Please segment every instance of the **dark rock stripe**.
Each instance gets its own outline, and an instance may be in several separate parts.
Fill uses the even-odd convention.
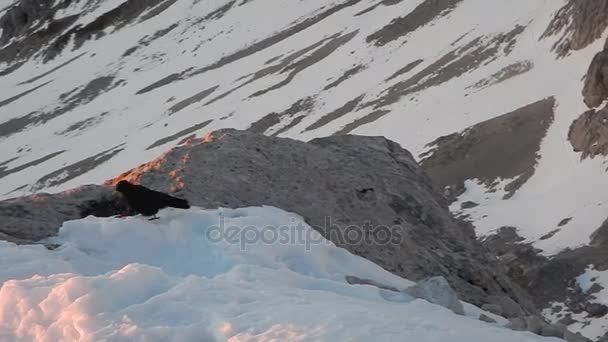
[[[0,166],[0,179],[1,179],[11,174],[19,172],[31,167],[38,165],[59,155],[65,152],[65,150],[55,152],[30,162],[21,165],[11,169],[4,169]]]
[[[332,88],[337,86],[351,77],[366,69],[367,68],[363,65],[358,65],[354,67],[345,71],[343,75],[341,76],[336,80],[325,86],[323,90],[326,91]]]
[[[418,6],[406,16],[397,18],[383,28],[367,37],[367,42],[372,42],[378,46],[383,46],[408,34],[432,22],[433,21],[446,15],[456,8],[462,0],[426,0]]]
[[[49,75],[62,68],[70,64],[85,55],[87,53],[83,53],[81,54],[76,56],[71,59],[48,71],[42,74],[20,83],[18,84],[20,85],[32,83],[44,77]]]
[[[355,110],[357,106],[363,99],[365,95],[360,95],[360,96],[348,102],[341,107],[325,115],[312,124],[306,128],[303,132],[309,131],[320,128],[341,117]]]
[[[280,88],[288,84],[301,72],[325,58],[354,38],[357,34],[358,30],[349,33],[331,40],[308,56],[302,59],[296,63],[289,66],[282,72],[290,71],[287,77],[282,81],[270,87],[254,93],[249,97],[255,97],[263,95],[269,92]]]
[[[392,111],[388,110],[377,110],[373,112],[348,124],[334,134],[335,135],[341,135],[348,134],[354,130],[362,126],[373,122],[379,119]]]
[[[52,82],[53,81],[49,81],[45,83],[37,86],[33,88],[19,94],[7,99],[0,101],[0,107],[6,106],[7,105],[19,99],[24,96],[25,96],[34,91]]]
[[[217,69],[249,56],[273,46],[306,29],[320,22],[330,16],[344,9],[359,3],[362,0],[349,0],[341,4],[335,6],[313,17],[308,18],[283,31],[262,40],[234,53],[224,57],[212,64],[196,70],[192,71],[193,68],[189,68],[179,73],[175,73],[168,76],[138,91],[137,94],[143,94],[173,82],[204,73],[208,71]]]
[[[201,101],[213,93],[219,86],[215,86],[204,90],[192,96],[177,103],[171,107],[168,111],[168,115],[172,115],[193,104]]]
[[[385,81],[389,81],[409,72],[419,65],[419,64],[423,62],[422,58],[417,60],[412,62],[395,72],[395,73],[385,80]]]
[[[199,130],[205,127],[210,124],[214,120],[208,120],[201,123],[195,125],[191,127],[185,129],[174,134],[158,140],[145,149],[149,150],[167,143],[173,141],[190,134]]]
[[[64,183],[82,175],[94,169],[105,162],[109,160],[125,149],[121,147],[125,144],[121,144],[95,155],[72,164],[57,170],[46,175],[39,179],[32,187],[33,192],[44,188],[56,186]]]

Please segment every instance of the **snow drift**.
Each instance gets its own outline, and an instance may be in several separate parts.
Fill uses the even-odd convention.
[[[58,236],[47,242],[59,245],[54,251],[39,245],[18,246],[4,241],[0,247],[0,341],[56,341],[65,340],[96,341],[107,339],[114,341],[146,340],[199,341],[336,340],[495,341],[540,341],[546,339],[527,333],[519,333],[475,320],[480,311],[469,305],[466,310],[474,317],[458,316],[446,309],[406,295],[372,286],[346,284],[346,275],[369,279],[393,288],[405,289],[414,283],[389,273],[365,259],[355,256],[323,239],[297,216],[272,207],[254,207],[241,209],[162,211],[160,220],[149,222],[139,217],[119,218],[88,218],[64,223]],[[220,221],[227,227],[264,227],[267,239],[246,238],[245,243],[238,239],[219,239]],[[267,238],[287,227],[300,226],[304,240],[282,243]]]

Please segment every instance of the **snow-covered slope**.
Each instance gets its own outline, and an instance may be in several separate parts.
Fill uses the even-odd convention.
[[[101,341],[169,340],[174,341],[387,341],[404,340],[427,341],[559,341],[522,332],[516,332],[477,320],[480,310],[467,305],[468,316],[458,316],[446,309],[401,293],[366,285],[349,285],[344,278],[355,276],[398,289],[408,288],[412,283],[389,273],[372,263],[334,246],[292,214],[270,207],[207,211],[193,209],[185,213],[165,211],[159,221],[149,222],[139,217],[101,219],[92,217],[65,223],[59,235],[52,242],[62,244],[56,251],[50,251],[41,246],[17,246],[2,242],[0,250],[0,281],[6,281],[0,288],[0,341]],[[268,244],[268,240],[229,241],[216,238],[220,221],[227,227],[265,226],[265,236],[283,237],[282,226],[302,223],[302,240]]]

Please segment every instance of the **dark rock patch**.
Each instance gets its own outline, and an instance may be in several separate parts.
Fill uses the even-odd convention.
[[[39,179],[31,188],[35,191],[41,189],[59,185],[82,175],[92,170],[110,159],[119,153],[124,149],[121,144],[90,157],[64,167],[48,174]]]
[[[179,26],[176,22],[166,28],[155,32],[152,36],[147,36],[139,40],[138,46],[133,47],[129,49],[123,53],[123,57],[127,57],[131,55],[135,52],[142,47],[148,46],[154,41],[164,36]]]
[[[20,83],[18,84],[20,85],[32,83],[53,73],[58,70],[59,70],[77,60],[86,54],[87,53],[82,53],[55,67],[44,73],[27,80]]]
[[[383,0],[355,14],[355,17],[357,17],[370,12],[374,10],[380,6],[392,6],[397,4],[401,2],[403,0]]]
[[[237,0],[233,0],[218,8],[207,15],[203,18],[205,21],[212,20],[217,20],[221,18],[233,7]]]
[[[540,237],[539,240],[547,240],[551,238],[561,231],[560,229],[556,229]]]
[[[476,179],[483,181],[489,186],[495,183],[497,179],[510,179],[519,177],[509,186],[505,190],[511,195],[528,179],[533,175],[541,142],[553,120],[555,98],[547,98],[542,100],[495,118],[480,123],[470,127],[463,131],[439,138],[427,146],[437,146],[427,154],[421,156],[421,165],[437,183],[443,187],[462,188],[465,180]]]
[[[179,80],[183,80],[190,77],[204,73],[208,71],[217,69],[249,56],[273,46],[310,27],[320,22],[330,16],[344,9],[353,6],[362,0],[350,0],[328,9],[312,17],[307,18],[297,23],[283,31],[257,42],[243,49],[224,57],[212,64],[195,70],[189,68],[179,73],[172,74],[138,91],[137,94],[142,94]]]
[[[283,73],[288,72],[287,77],[282,81],[265,89],[258,91],[251,95],[251,97],[255,97],[263,95],[269,92],[280,88],[288,84],[301,72],[312,66],[328,56],[355,37],[359,31],[358,30],[331,39],[318,49],[307,56],[288,66],[280,72]]]
[[[338,131],[333,134],[336,135],[341,135],[348,134],[358,128],[362,126],[367,124],[372,123],[377,120],[390,113],[390,110],[376,110],[346,125]]]
[[[461,204],[461,209],[469,209],[474,208],[478,206],[479,206],[479,204],[471,201],[466,201],[462,203]]]
[[[510,79],[523,74],[529,71],[533,68],[533,63],[529,61],[520,61],[505,67],[499,71],[490,76],[479,81],[473,85],[467,88],[480,89],[489,87],[494,85],[499,84]]]
[[[554,16],[541,38],[542,39],[553,37],[559,34],[561,35],[554,45],[553,50],[559,57],[563,57],[573,50],[580,50],[586,47],[601,37],[603,33],[608,26],[608,18],[605,13],[608,13],[608,1],[604,0],[569,0]]]
[[[77,88],[67,93],[61,95],[60,99],[64,103],[53,110],[45,112],[33,112],[21,117],[14,118],[0,124],[0,138],[7,137],[25,130],[32,126],[40,125],[69,112],[79,106],[89,103],[102,93],[111,89],[116,84],[113,84],[114,77],[110,76],[105,76],[93,80],[86,85],[82,89]]]
[[[457,7],[462,0],[426,0],[419,5],[411,12],[405,16],[397,18],[383,28],[367,37],[367,42],[372,42],[378,46],[382,46],[407,35],[428,24],[448,14]]]
[[[567,218],[565,218],[558,223],[558,227],[562,227],[567,225],[573,218],[571,217]]]
[[[419,65],[419,64],[423,62],[422,58],[417,60],[412,62],[395,72],[395,73],[385,80],[385,81],[389,81],[409,72]]]
[[[345,71],[339,78],[325,86],[323,90],[326,91],[339,85],[351,77],[366,69],[367,68],[363,65],[357,65]]]
[[[278,125],[284,120],[289,120],[292,122],[298,120],[295,124],[292,125],[288,123],[289,128],[293,127],[303,119],[303,117],[310,113],[314,107],[315,101],[313,97],[307,97],[297,101],[284,111],[279,113],[273,112],[252,123],[248,130],[249,131],[261,134],[265,134],[269,129]],[[304,113],[304,116],[297,114]]]
[[[46,194],[42,193],[0,202],[0,217],[2,218],[0,226],[0,237],[10,237],[9,241],[20,243],[33,243],[56,234],[63,222],[93,215],[100,217],[112,216],[121,213],[128,212],[127,206],[121,196],[114,192],[112,188],[105,186],[88,185],[57,194]]]
[[[378,108],[395,103],[405,96],[422,91],[431,87],[438,86],[453,79],[461,76],[470,71],[475,69],[484,64],[488,64],[495,60],[500,53],[507,55],[513,50],[517,37],[524,32],[526,26],[516,25],[511,31],[497,35],[488,39],[481,37],[474,39],[463,46],[455,49],[451,51],[408,79],[397,83],[384,91],[384,95],[376,100],[370,102],[365,106],[372,106]]]
[[[308,53],[318,48],[330,40],[339,37],[339,33],[335,35],[325,38],[315,43],[296,51],[295,51],[284,57],[279,57],[280,60],[275,62],[274,64],[257,71],[252,74],[246,75],[240,78],[239,81],[248,78],[248,80],[233,88],[209,100],[205,105],[208,105],[222,99],[236,91],[258,80],[270,75],[282,73],[284,71],[289,67],[294,64],[296,60]]]
[[[0,101],[0,107],[6,106],[7,105],[37,90],[50,83],[51,81],[44,83],[33,88],[23,92],[10,98],[3,100]]]
[[[177,103],[168,109],[168,116],[172,115],[193,104],[201,101],[213,93],[219,86],[215,86],[204,90],[196,94]]]
[[[325,115],[306,128],[303,132],[314,130],[324,126],[337,119],[354,111],[359,103],[362,101],[365,95],[360,95],[360,96],[346,103],[341,107]]]
[[[214,120],[208,120],[201,123],[195,125],[191,127],[185,129],[174,134],[158,140],[145,149],[149,150],[151,149],[165,144],[183,137],[199,130],[205,127],[210,124]]]
[[[69,126],[64,130],[60,132],[54,133],[57,135],[63,135],[63,136],[71,134],[75,132],[79,132],[83,131],[100,123],[103,119],[103,118],[109,114],[109,112],[103,112],[97,116],[88,118],[74,123]]]
[[[0,179],[1,179],[11,174],[19,172],[31,167],[38,165],[55,157],[65,152],[65,150],[55,152],[47,155],[32,161],[23,164],[13,168],[9,169],[3,166],[0,166]]]

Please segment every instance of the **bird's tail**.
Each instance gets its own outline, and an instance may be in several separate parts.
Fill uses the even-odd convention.
[[[185,209],[189,209],[190,207],[189,202],[186,200],[173,197],[169,197],[167,203],[168,206],[176,208]]]

